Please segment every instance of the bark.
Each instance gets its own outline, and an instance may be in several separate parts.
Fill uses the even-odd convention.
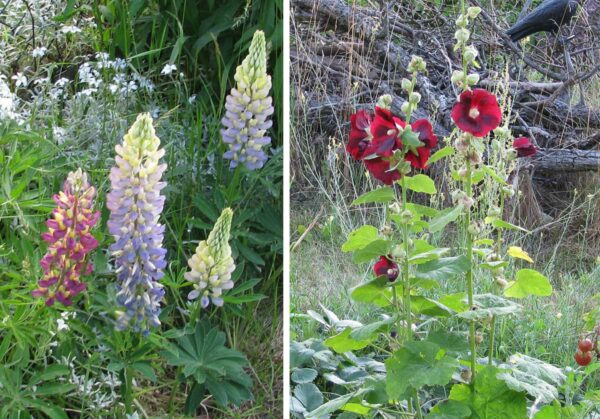
[[[533,163],[536,169],[540,171],[559,172],[571,172],[592,171],[600,169],[600,151],[592,150],[562,149],[547,149],[539,151]]]

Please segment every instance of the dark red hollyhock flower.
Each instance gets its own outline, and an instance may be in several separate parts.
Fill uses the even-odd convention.
[[[400,172],[396,169],[390,170],[391,166],[390,160],[388,158],[376,157],[377,158],[367,159],[363,160],[364,163],[367,169],[371,174],[375,178],[387,185],[391,185],[397,180],[401,178]]]
[[[531,157],[537,153],[537,148],[532,144],[528,138],[524,137],[519,137],[521,138],[516,138],[513,142],[513,147],[517,152],[518,157]]]
[[[412,131],[418,134],[419,140],[425,145],[422,147],[416,148],[416,150],[409,150],[404,158],[410,162],[413,167],[420,169],[426,169],[427,165],[426,164],[431,154],[431,150],[437,145],[437,138],[433,132],[433,128],[430,122],[425,119],[420,119],[411,124]]]
[[[360,160],[364,157],[364,153],[370,142],[370,127],[372,120],[371,115],[364,110],[360,110],[351,116],[351,128],[349,140],[346,149],[355,160]]]
[[[454,121],[459,128],[477,137],[484,137],[499,126],[502,117],[501,110],[498,104],[496,96],[483,89],[475,89],[471,91],[465,91],[461,94],[458,102],[454,105],[451,116]]]
[[[383,275],[387,276],[388,280],[392,282],[396,280],[399,274],[399,269],[397,264],[393,262],[385,256],[380,256],[379,260],[374,266],[374,271],[377,276],[378,277]]]
[[[403,120],[393,115],[391,111],[380,107],[376,107],[375,116],[371,125],[371,133],[373,138],[370,145],[368,152],[376,154],[383,157],[388,157],[392,155],[394,150],[402,148],[402,141],[398,136],[399,128],[403,128],[407,125]]]

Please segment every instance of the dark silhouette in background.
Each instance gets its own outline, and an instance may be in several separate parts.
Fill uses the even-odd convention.
[[[546,0],[507,31],[513,42],[517,42],[522,39],[532,34],[540,32],[549,32],[557,34],[561,26],[568,24],[577,11],[578,4],[578,0]]]

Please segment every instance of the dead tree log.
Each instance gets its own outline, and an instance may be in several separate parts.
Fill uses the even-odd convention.
[[[593,171],[600,170],[600,151],[592,150],[562,149],[544,149],[539,151],[533,163],[537,171],[558,172],[570,172]]]

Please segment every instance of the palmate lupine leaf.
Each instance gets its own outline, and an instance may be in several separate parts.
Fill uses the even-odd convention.
[[[207,319],[203,319],[197,325],[193,334],[187,334],[177,340],[177,344],[171,344],[163,354],[170,365],[183,366],[183,374],[187,377],[193,377],[197,384],[210,392],[220,406],[231,404],[238,406],[244,401],[252,399],[251,389],[252,381],[243,368],[249,365],[246,357],[241,353],[225,346],[226,341],[225,334],[210,325]]]

